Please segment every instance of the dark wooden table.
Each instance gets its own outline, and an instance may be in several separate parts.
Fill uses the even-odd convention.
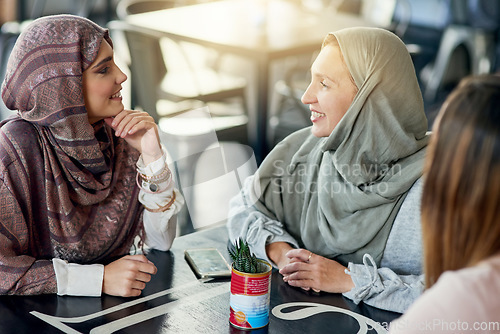
[[[167,252],[153,251],[147,256],[158,268],[158,272],[147,286],[140,298],[119,298],[105,295],[101,297],[75,297],[51,295],[45,295],[25,297],[15,296],[0,296],[0,334],[40,333],[112,333],[184,333],[188,334],[201,333],[242,333],[246,331],[233,328],[229,323],[229,307],[230,283],[228,279],[203,283],[198,280],[184,258],[184,249],[195,247],[217,247],[228,258],[226,247],[227,243],[227,233],[224,225],[183,236],[176,239],[171,250]],[[314,294],[291,287],[284,283],[279,273],[274,270],[272,276],[270,307],[278,317],[271,313],[269,326],[251,332],[260,333],[378,333],[372,328],[377,324],[384,328],[400,314],[384,311],[361,304],[357,306],[339,294]],[[288,303],[296,303],[283,309],[280,314],[278,309]],[[311,311],[311,316],[300,319],[306,311]],[[286,316],[299,320],[285,320]]]
[[[163,33],[167,37],[179,41],[190,42],[214,49],[222,53],[234,54],[249,60],[255,65],[255,81],[251,90],[253,94],[249,96],[250,108],[250,125],[256,129],[249,137],[259,163],[267,153],[267,139],[266,134],[268,117],[269,97],[271,86],[271,67],[275,61],[292,56],[311,54],[320,49],[322,41],[328,32],[355,26],[374,26],[371,22],[358,16],[336,12],[330,8],[322,11],[312,12],[299,5],[297,1],[273,0],[223,0],[206,3],[145,13],[130,15],[127,20],[131,24]]]

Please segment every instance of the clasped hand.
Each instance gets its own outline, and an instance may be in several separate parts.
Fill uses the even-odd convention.
[[[305,249],[292,249],[285,253],[286,261],[281,261],[281,266],[278,271],[283,275],[283,280],[292,286],[299,287],[305,290],[323,291],[333,293],[343,293],[351,290],[354,286],[353,282],[350,276],[345,273],[345,267],[335,261],[313,253]]]

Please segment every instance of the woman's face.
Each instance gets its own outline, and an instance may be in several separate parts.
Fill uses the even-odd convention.
[[[323,48],[311,67],[312,80],[301,100],[304,104],[308,104],[311,111],[312,130],[312,134],[317,137],[328,137],[334,129],[346,112],[351,104],[357,92],[357,88],[351,79],[350,74],[342,59],[340,49],[336,46],[328,45]]]
[[[113,59],[113,49],[107,41],[103,40],[96,59],[83,73],[83,90],[85,106],[87,110],[89,121],[92,124],[102,119],[116,115],[124,109],[121,94],[122,84],[128,77],[118,68]]]

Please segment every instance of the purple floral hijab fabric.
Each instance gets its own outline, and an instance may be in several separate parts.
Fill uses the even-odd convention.
[[[8,108],[17,111],[17,115],[0,123],[0,197],[3,202],[0,209],[0,294],[32,294],[57,292],[56,283],[51,258],[59,258],[76,263],[103,263],[127,253],[135,237],[141,231],[143,206],[138,202],[138,189],[135,183],[135,166],[139,153],[120,138],[113,136],[112,130],[102,121],[92,125],[88,121],[82,90],[82,74],[96,58],[103,38],[112,44],[107,31],[86,18],[68,15],[56,15],[38,19],[28,26],[18,39],[10,57],[2,90],[2,98]]]

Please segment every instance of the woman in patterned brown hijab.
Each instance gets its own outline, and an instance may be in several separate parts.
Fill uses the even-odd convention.
[[[36,19],[20,36],[11,54],[2,88],[2,98],[7,106],[18,114],[0,123],[0,294],[30,294],[51,293],[81,295],[99,295],[103,293],[127,296],[138,295],[157,268],[142,255],[126,256],[138,235],[148,244],[148,226],[163,224],[158,230],[167,231],[158,248],[168,249],[176,232],[169,222],[182,204],[181,195],[176,196],[154,121],[146,112],[124,110],[120,92],[126,77],[113,61],[112,42],[106,30],[87,19],[68,15],[58,15]],[[155,190],[146,192],[135,184]],[[159,208],[148,209],[146,202]]]

